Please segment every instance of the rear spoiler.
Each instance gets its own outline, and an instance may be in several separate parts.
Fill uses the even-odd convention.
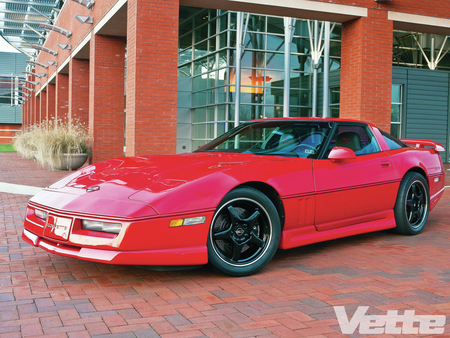
[[[446,150],[445,149],[442,145],[442,144],[429,140],[413,139],[401,139],[399,140],[410,146],[413,146],[417,148],[432,148],[439,152],[443,152]]]

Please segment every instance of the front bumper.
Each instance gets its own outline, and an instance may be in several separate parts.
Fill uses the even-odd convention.
[[[66,213],[62,211],[49,210],[44,207],[33,205],[28,205],[22,238],[26,242],[34,246],[39,247],[49,252],[68,257],[97,262],[126,265],[174,266],[193,265],[200,265],[208,263],[207,246],[207,237],[211,220],[213,215],[213,211],[207,211],[192,213],[184,217],[206,216],[206,222],[202,224],[184,226],[173,228],[169,228],[170,220],[182,218],[181,214],[170,217],[158,217],[141,220],[121,221],[122,228],[119,234],[114,234],[95,231],[82,230],[81,219],[100,220],[94,216],[83,216]],[[58,229],[49,230],[53,219],[60,219],[69,220],[68,235],[64,234],[60,236],[56,235]],[[35,209],[47,212],[49,216],[46,221],[35,216]],[[103,221],[118,222],[118,219],[100,219]]]
[[[53,242],[47,239],[38,236],[25,229],[22,235],[24,241],[34,246],[39,247],[49,252],[68,257],[91,261],[111,264],[124,265],[176,266],[191,265],[202,265],[208,262],[207,250],[206,245],[202,246],[173,249],[152,250],[138,251],[128,251],[106,250],[76,247]]]

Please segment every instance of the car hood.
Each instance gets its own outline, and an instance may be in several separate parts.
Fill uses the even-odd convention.
[[[289,158],[233,153],[188,153],[177,155],[144,156],[113,159],[88,166],[63,178],[32,198],[32,202],[42,205],[47,205],[55,209],[92,214],[106,215],[120,217],[142,217],[168,213],[199,209],[199,205],[194,205],[192,200],[201,197],[203,207],[215,207],[225,193],[238,184],[241,179],[232,174],[239,167],[251,165],[263,166],[274,162],[293,161]],[[163,203],[157,203],[164,197],[178,190],[182,190],[186,198],[178,201],[170,207]],[[190,195],[194,191],[195,196]]]

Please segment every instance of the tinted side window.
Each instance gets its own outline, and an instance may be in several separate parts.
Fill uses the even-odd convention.
[[[381,130],[380,131],[390,150],[399,149],[405,147],[407,146],[401,141],[389,134]]]
[[[381,151],[375,137],[370,130],[366,126],[356,125],[339,125],[331,141],[330,149],[336,146],[349,148],[353,150],[357,156],[375,153]]]

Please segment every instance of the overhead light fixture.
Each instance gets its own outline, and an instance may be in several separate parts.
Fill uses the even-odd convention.
[[[92,9],[95,3],[95,1],[93,0],[71,0],[78,3],[89,9]]]
[[[67,38],[71,37],[72,33],[72,32],[59,27],[48,24],[40,24],[39,27],[47,30],[54,31],[63,35],[67,37]]]
[[[39,77],[37,78],[47,77],[47,74],[45,73],[34,73],[26,71],[21,72],[27,74],[34,76]]]
[[[25,80],[23,80],[24,82],[29,83],[34,85],[38,85],[39,83],[40,82]]]
[[[22,92],[22,95],[26,95],[24,96],[29,97],[32,95],[24,92]]]
[[[33,76],[39,77],[40,76],[35,73],[27,71],[22,71],[22,73],[27,74]]]
[[[46,69],[48,69],[48,65],[46,65],[42,63],[30,60],[26,60],[26,63],[33,65],[37,65]]]
[[[93,24],[93,17],[88,16],[84,15],[74,15],[75,19],[81,23]]]
[[[53,66],[57,66],[57,62],[55,61],[45,61],[49,64],[47,65]]]
[[[52,54],[52,55],[57,56],[58,54],[58,52],[50,49],[49,48],[34,44],[31,47],[31,48],[46,52]]]
[[[57,43],[57,46],[62,49],[65,50],[71,50],[71,46],[70,44],[62,43]]]
[[[22,88],[32,92],[35,92],[35,90],[31,88],[29,88],[23,85]]]

